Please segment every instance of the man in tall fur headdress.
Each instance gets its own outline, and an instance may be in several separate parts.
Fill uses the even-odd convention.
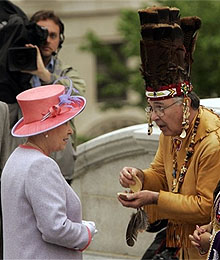
[[[200,105],[199,99],[193,91],[190,79],[191,67],[193,60],[192,56],[195,46],[198,30],[202,24],[199,17],[187,17],[180,19],[179,9],[166,7],[153,7],[139,10],[142,39],[140,43],[141,57],[141,72],[146,84],[146,94],[148,105],[146,109],[149,127],[148,134],[152,132],[153,120],[161,131],[158,150],[153,161],[148,169],[142,170],[131,167],[124,167],[120,173],[119,183],[126,188],[136,184],[134,176],[138,176],[142,183],[142,190],[134,193],[128,193],[126,197],[119,194],[118,198],[122,205],[126,207],[139,208],[144,206],[150,223],[168,218],[166,237],[166,247],[180,247],[179,259],[204,259],[190,243],[189,236],[195,228],[196,224],[202,225],[210,221],[213,191],[219,179],[220,159],[220,118],[216,114]]]

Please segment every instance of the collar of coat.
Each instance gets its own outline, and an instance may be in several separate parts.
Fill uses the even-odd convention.
[[[211,133],[216,131],[219,130],[219,135],[220,133],[220,116],[219,116],[211,110],[203,106],[201,106],[199,107],[200,119],[200,123],[198,127],[197,134],[195,138],[195,142],[199,142],[198,141],[203,139]],[[195,118],[193,121],[193,126],[195,122]]]

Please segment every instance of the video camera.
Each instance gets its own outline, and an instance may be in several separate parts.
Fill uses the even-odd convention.
[[[8,48],[8,65],[9,71],[20,71],[24,70],[28,71],[37,70],[37,52],[36,48],[26,47],[20,47],[15,46],[17,47],[12,47]],[[48,30],[44,27],[39,26],[35,23],[32,23],[27,26],[28,37],[30,42],[28,42],[38,46],[39,46],[43,45],[46,41],[48,34]]]

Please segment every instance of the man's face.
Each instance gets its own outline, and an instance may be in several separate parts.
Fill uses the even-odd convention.
[[[60,30],[58,25],[53,22],[55,21],[48,19],[46,20],[42,20],[37,22],[38,25],[47,28],[48,32],[48,35],[46,43],[42,46],[40,46],[40,50],[43,57],[44,58],[50,58],[53,52],[57,52],[56,51],[59,45],[60,37]]]
[[[159,101],[149,101],[149,105],[153,108],[151,115],[152,121],[154,121],[166,137],[167,136],[175,136],[181,134],[182,130],[183,109],[182,106],[181,102],[174,99],[175,98],[170,98],[170,99]]]

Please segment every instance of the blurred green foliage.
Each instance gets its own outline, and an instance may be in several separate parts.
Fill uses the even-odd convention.
[[[194,55],[194,62],[192,68],[192,75],[191,77],[195,92],[202,98],[206,98],[216,96],[220,96],[220,53],[220,24],[219,20],[220,14],[220,1],[216,1],[208,0],[210,1],[198,0],[197,1],[191,0],[177,0],[175,1],[159,1],[162,5],[173,6],[180,8],[181,13],[181,17],[188,16],[199,16],[202,21],[202,25],[199,34]]]

